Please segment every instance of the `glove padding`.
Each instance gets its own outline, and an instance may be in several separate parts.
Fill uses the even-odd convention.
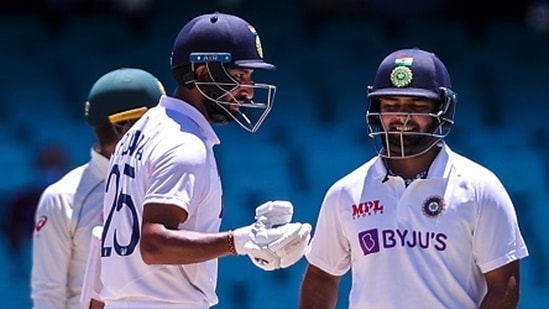
[[[291,222],[293,214],[293,204],[289,201],[276,200],[266,202],[259,206],[255,210],[255,216],[256,222],[261,224],[266,228],[270,228],[277,225],[282,225]]]
[[[291,266],[299,260],[303,255],[310,238],[311,225],[307,223],[290,223],[293,215],[293,207],[292,203],[288,201],[277,200],[266,202],[256,208],[255,213],[256,222],[254,224],[234,230],[233,234],[236,252],[240,255],[248,255],[251,260],[255,265],[264,270],[270,271]]]
[[[275,251],[275,254],[280,257],[280,268],[286,268],[294,264],[300,260],[303,256],[309,243],[310,239],[310,233],[313,227],[308,223],[302,223],[299,231],[297,236],[291,242]]]
[[[244,227],[238,228],[233,231],[234,244],[237,255],[245,255],[254,252],[261,251],[262,249],[256,242],[256,234],[259,230],[264,229],[262,225],[255,222],[253,224]]]
[[[258,267],[264,270],[269,271],[275,270],[281,268],[286,268],[296,263],[304,254],[310,238],[311,225],[307,223],[289,223],[279,227],[267,229],[262,229],[256,233],[256,242],[260,247],[265,249],[258,252],[247,253],[252,262]]]
[[[298,236],[301,227],[301,223],[290,223],[274,228],[266,228],[260,223],[256,222],[250,225],[236,229],[233,232],[234,243],[236,252],[240,255],[252,254],[257,254],[258,251],[271,250],[272,255],[274,255],[274,250],[278,250],[296,239]]]

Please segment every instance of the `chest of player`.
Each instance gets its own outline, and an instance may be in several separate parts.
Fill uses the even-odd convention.
[[[385,182],[377,182],[366,185],[359,195],[355,196],[351,204],[342,209],[342,217],[348,238],[358,246],[362,245],[360,239],[366,235],[386,247],[418,248],[438,250],[446,250],[454,239],[461,247],[466,239],[470,239],[474,229],[474,225],[478,206],[474,198],[474,192],[458,179],[420,179],[415,181],[407,187],[401,179],[393,178]]]

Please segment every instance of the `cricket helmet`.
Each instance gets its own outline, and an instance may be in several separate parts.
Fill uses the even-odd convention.
[[[139,118],[149,108],[156,106],[161,96],[166,94],[164,87],[160,81],[150,73],[141,69],[133,68],[120,68],[102,75],[93,85],[89,93],[88,98],[85,104],[85,117],[88,124],[95,127],[126,120],[133,120]]]
[[[272,108],[276,86],[264,83],[242,84],[226,71],[232,68],[275,70],[275,66],[263,60],[263,49],[260,38],[255,28],[250,23],[239,17],[218,12],[213,13],[201,15],[194,18],[181,29],[175,40],[171,54],[170,63],[173,78],[181,85],[191,88],[196,87],[205,98],[205,104],[210,117],[214,123],[223,124],[232,121],[236,122],[249,132],[256,132]],[[255,97],[251,100],[239,100],[230,93],[240,87],[250,87],[253,91]],[[195,69],[200,65],[204,65],[208,68],[209,80],[199,80],[195,73]],[[228,106],[235,103],[239,108],[237,112],[231,112]]]
[[[449,74],[445,65],[434,53],[417,48],[396,50],[384,58],[378,67],[373,85],[368,87],[368,99],[366,113],[366,121],[368,125],[369,136],[373,138],[376,150],[381,156],[389,158],[406,158],[416,156],[424,153],[436,145],[447,136],[454,122],[455,107],[457,100],[457,94],[453,91]],[[382,125],[380,109],[380,98],[389,96],[405,96],[427,98],[439,103],[437,109],[431,113],[425,114],[415,114],[405,113],[407,121],[414,115],[432,117],[433,123],[430,132],[408,132],[403,130],[391,131]],[[405,145],[406,136],[421,136],[414,145]]]

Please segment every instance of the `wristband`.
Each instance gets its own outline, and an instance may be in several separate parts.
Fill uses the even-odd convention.
[[[229,252],[233,255],[236,255],[237,253],[234,242],[234,239],[233,232],[230,230],[229,229],[227,237],[228,247]]]

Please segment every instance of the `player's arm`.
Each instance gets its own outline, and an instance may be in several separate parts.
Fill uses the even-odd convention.
[[[187,215],[187,211],[175,205],[150,203],[144,205],[142,229],[142,236],[140,244],[140,249],[144,262],[148,264],[185,264],[201,262],[230,254],[228,242],[229,232],[204,233],[186,230],[178,230],[179,224],[185,222]]]
[[[178,206],[150,203],[144,206],[142,234],[140,249],[144,262],[148,264],[181,264],[196,263],[231,254],[248,255],[255,265],[267,271],[288,267],[294,264],[303,256],[310,237],[311,225],[307,223],[291,222],[293,206],[289,201],[269,201],[256,208],[256,221],[249,226],[239,227],[230,232],[205,233],[178,229],[179,225],[187,219],[187,212]]]
[[[71,254],[71,240],[68,219],[66,215],[71,207],[62,194],[46,189],[39,202],[35,215],[35,228],[33,234],[31,284],[31,297],[33,301],[34,308],[61,308],[65,306],[68,298],[67,289],[68,267]]]
[[[101,239],[103,230],[103,226],[95,226],[92,231],[88,255],[85,268],[80,298],[80,309],[101,309],[105,306],[99,295],[103,285],[100,278],[101,268]]]
[[[487,282],[487,288],[488,290],[480,306],[480,309],[489,309],[493,308],[504,309],[513,309],[517,307],[519,299],[520,277],[519,260],[517,260],[484,274]]]
[[[339,285],[340,283],[341,277],[332,275],[311,264],[308,264],[303,281],[301,286],[299,304],[299,309],[334,309],[337,302]]]

